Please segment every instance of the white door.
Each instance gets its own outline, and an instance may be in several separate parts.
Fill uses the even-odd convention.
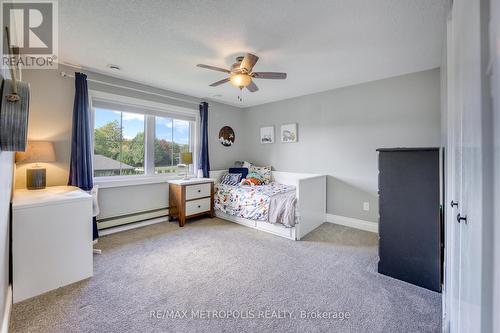
[[[447,204],[446,244],[447,250],[445,291],[446,312],[449,318],[449,326],[450,332],[459,332],[461,312],[460,302],[461,296],[460,288],[462,265],[461,256],[463,251],[462,240],[462,226],[456,219],[463,203],[462,189],[463,179],[463,144],[462,140],[463,124],[462,119],[463,113],[461,73],[459,51],[461,46],[457,38],[460,39],[459,33],[456,28],[456,22],[452,18],[448,23],[448,69],[447,73],[448,77],[448,159],[449,163],[448,174],[449,191],[447,196],[451,199]]]
[[[500,298],[500,206],[498,202],[500,199],[500,51],[500,21],[500,1],[492,1],[491,4],[490,46],[492,83],[490,88],[492,93],[493,101],[493,153],[494,160],[493,164],[494,184],[494,192],[493,196],[494,202],[494,215],[492,220],[495,225],[492,240],[494,245],[493,256],[493,297],[492,318],[493,332],[500,332]]]
[[[457,102],[455,97],[459,83],[456,79],[455,52],[456,44],[454,41],[454,35],[453,22],[450,18],[447,23],[447,129],[448,136],[447,141],[446,159],[447,163],[447,197],[449,200],[445,205],[447,214],[446,215],[445,250],[446,248],[445,271],[445,281],[443,290],[444,302],[444,314],[445,318],[444,325],[446,331],[454,332],[458,332],[459,317],[459,301],[460,297],[459,293],[460,271],[461,235],[461,226],[456,221],[456,216],[458,213],[458,206],[462,199],[461,193],[462,175],[462,115],[461,108],[457,107]]]
[[[465,15],[467,24],[463,24],[458,30],[461,37],[461,54],[458,65],[461,73],[459,80],[461,92],[460,108],[462,112],[462,141],[461,152],[462,156],[461,185],[461,202],[458,211],[462,219],[460,225],[461,229],[460,284],[460,307],[459,320],[461,321],[460,328],[462,332],[478,332],[481,324],[481,290],[482,257],[482,221],[482,180],[482,113],[483,109],[482,102],[481,47],[480,24],[480,0],[475,0],[459,1],[459,15]]]
[[[482,89],[480,19],[480,0],[460,0],[454,1],[451,17],[451,45],[448,45],[448,52],[451,52],[451,63],[447,64],[450,72],[449,93],[449,114],[450,119],[449,144],[452,174],[450,178],[452,199],[459,204],[452,208],[448,206],[448,225],[450,234],[447,255],[450,276],[447,277],[447,299],[451,301],[446,310],[450,317],[450,332],[479,332],[481,328],[481,298],[482,284],[481,277],[483,252],[482,233],[483,214],[482,199],[483,188],[482,157],[483,138],[482,133]]]

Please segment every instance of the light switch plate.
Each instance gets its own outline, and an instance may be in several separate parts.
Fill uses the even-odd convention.
[[[369,202],[364,202],[363,205],[363,210],[365,211],[369,211]]]

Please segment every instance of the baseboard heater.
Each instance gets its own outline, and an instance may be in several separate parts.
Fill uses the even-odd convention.
[[[168,208],[157,209],[129,214],[112,217],[97,220],[97,225],[99,230],[127,224],[133,223],[160,217],[168,216],[169,212]]]

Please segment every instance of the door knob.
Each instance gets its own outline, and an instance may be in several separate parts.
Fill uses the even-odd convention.
[[[450,203],[450,204],[453,209],[454,206],[458,207],[458,202],[454,202],[453,199]]]
[[[464,221],[467,225],[467,215],[463,216],[462,217],[460,213],[458,214],[457,215],[457,222],[460,223],[462,222],[460,221]]]

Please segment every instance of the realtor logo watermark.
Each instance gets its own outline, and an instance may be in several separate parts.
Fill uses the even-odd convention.
[[[28,69],[32,68],[41,69],[52,69],[57,68],[58,46],[58,4],[56,0],[20,1],[16,1],[0,0],[1,6],[2,48],[3,52],[2,57],[2,68],[19,68]],[[8,28],[10,39],[10,48],[9,46],[5,27]],[[17,48],[18,52],[13,52],[11,47]]]
[[[280,309],[263,309],[259,310],[249,309],[243,310],[227,309],[219,310],[197,309],[183,310],[166,309],[149,311],[149,319],[179,320],[185,319],[190,320],[195,319],[199,320],[216,319],[221,320],[234,319],[238,320],[261,319],[299,320],[326,320],[339,321],[350,320],[352,316],[351,312],[347,311],[333,311],[311,310],[300,310],[300,311]]]

